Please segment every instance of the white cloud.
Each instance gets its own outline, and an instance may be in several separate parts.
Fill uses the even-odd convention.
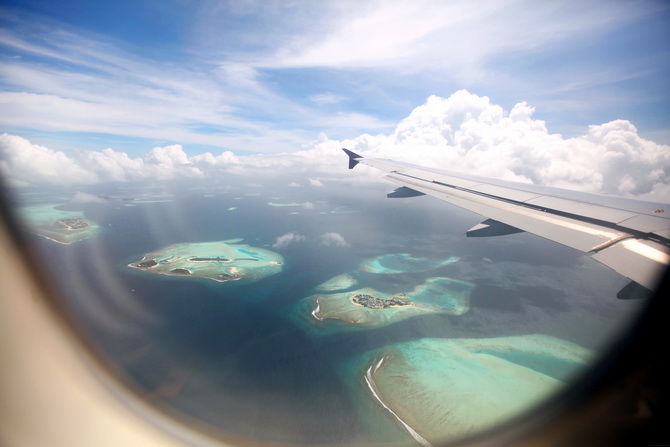
[[[147,175],[143,159],[131,159],[126,153],[113,151],[110,147],[99,152],[91,151],[85,153],[82,157],[82,164],[88,169],[94,172],[99,172],[100,178],[116,181],[143,180]]]
[[[314,203],[310,202],[306,202],[302,204],[305,209],[314,209],[315,207]]]
[[[190,159],[195,165],[204,167],[207,166],[213,168],[226,168],[236,164],[239,162],[239,158],[234,155],[231,151],[225,151],[219,155],[215,156],[209,152],[192,156]]]
[[[324,93],[320,94],[310,95],[308,99],[313,102],[317,104],[322,105],[336,104],[342,102],[347,99],[345,97],[328,92],[329,93]]]
[[[562,8],[551,2],[529,8],[517,2],[486,0],[480,2],[428,0],[409,2],[391,2],[378,0],[344,7],[342,14],[332,14],[331,26],[313,29],[311,34],[285,40],[283,46],[257,65],[261,66],[354,68],[383,67],[406,73],[418,71],[437,70],[463,78],[484,76],[487,64],[494,57],[510,53],[529,52],[546,45],[552,45],[586,36],[629,20],[650,15],[657,7],[649,4],[639,7],[630,5],[625,2],[593,3],[568,2]]]
[[[10,88],[0,94],[0,120],[8,127],[71,132],[99,133],[238,149],[253,152],[278,152],[290,150],[308,141],[314,130],[304,130],[333,115],[278,94],[274,85],[265,85],[253,65],[232,60],[221,62],[220,55],[205,55],[198,49],[200,58],[194,58],[190,64],[166,63],[141,57],[100,41],[60,29],[44,27],[21,19],[0,35],[0,42],[13,52],[28,56],[0,61],[0,80]],[[332,127],[363,128],[368,125],[381,126],[385,124],[371,116],[343,114],[328,124]],[[327,93],[313,97],[315,101],[323,103],[337,101],[337,95]]]
[[[78,204],[99,203],[106,203],[106,200],[100,197],[93,194],[77,191],[74,195],[68,202],[70,204]]]
[[[245,163],[240,163],[238,158],[228,151],[216,156],[210,153],[201,154],[189,157],[184,151],[181,145],[174,145],[154,148],[141,158],[131,158],[126,153],[107,148],[100,151],[88,151],[79,153],[74,157],[34,144],[22,137],[5,133],[0,136],[0,173],[15,186],[43,185],[47,184],[62,185],[88,184],[111,181],[116,182],[151,180],[168,180],[180,178],[200,178],[214,176],[223,170],[237,170]]]
[[[58,184],[87,184],[94,183],[99,180],[95,174],[83,168],[79,163],[62,152],[52,150],[45,147],[33,144],[20,136],[5,134],[0,135],[0,173],[9,180],[10,185],[21,186],[31,185],[37,178],[39,183]]]
[[[290,187],[300,187],[302,186],[298,183],[296,182],[292,182],[287,185]]]
[[[372,136],[367,134],[348,140],[338,141],[328,140],[315,143],[314,148],[297,153],[313,163],[333,166],[342,162],[341,147],[346,147],[364,156],[397,159],[424,165],[515,181],[528,182],[597,193],[642,197],[650,200],[667,201],[669,196],[663,194],[670,186],[670,146],[658,144],[640,137],[634,125],[622,119],[599,125],[590,126],[586,135],[567,139],[549,132],[544,121],[533,118],[534,108],[523,102],[517,103],[508,114],[501,106],[492,103],[488,97],[480,97],[461,89],[447,98],[432,96],[400,122],[393,133]]]
[[[173,145],[164,147],[154,147],[145,158],[145,165],[150,171],[152,177],[161,180],[166,180],[181,177],[203,177],[204,173],[198,168],[194,164],[188,157],[180,145]]]
[[[341,234],[334,232],[329,232],[323,234],[319,236],[320,241],[320,245],[331,246],[331,245],[335,246],[348,247],[351,245],[344,238]]]
[[[348,140],[333,140],[323,136],[301,151],[289,154],[238,157],[231,152],[190,155],[179,145],[153,148],[145,157],[131,158],[127,154],[110,149],[80,153],[72,156],[33,144],[21,137],[5,134],[0,137],[0,170],[14,185],[45,184],[82,184],[108,181],[150,180],[215,177],[228,173],[263,175],[278,172],[311,172],[307,175],[322,174],[319,178],[308,177],[309,185],[323,187],[322,179],[345,178],[349,181],[381,180],[380,173],[362,166],[353,173],[348,173],[342,147],[346,147],[364,156],[397,159],[424,165],[498,178],[599,193],[637,197],[658,201],[668,201],[670,186],[670,147],[642,138],[633,124],[623,119],[589,127],[583,135],[571,139],[550,133],[544,121],[533,118],[534,108],[525,102],[518,103],[508,112],[488,99],[460,89],[448,98],[432,96],[397,124],[393,132],[375,135],[363,134]]]
[[[304,241],[305,237],[297,233],[290,232],[276,238],[275,242],[272,245],[273,248],[281,248],[285,247],[290,244],[297,242]]]
[[[335,135],[355,135],[364,132],[388,132],[392,124],[383,116],[393,116],[420,92],[441,91],[451,84],[482,88],[489,92],[522,92],[528,99],[531,90],[548,105],[559,100],[601,109],[609,104],[583,97],[586,91],[600,99],[618,97],[617,104],[630,104],[634,94],[637,105],[659,100],[657,95],[642,102],[642,89],[618,89],[621,80],[641,79],[662,67],[667,56],[659,49],[649,56],[604,59],[590,64],[574,49],[575,43],[607,41],[606,36],[664,12],[662,2],[544,2],[529,9],[523,2],[486,0],[482,2],[426,0],[398,2],[374,1],[275,2],[269,5],[251,1],[238,8],[230,3],[175,6],[173,13],[181,15],[171,34],[178,36],[172,58],[166,61],[164,51],[152,58],[150,46],[131,52],[109,43],[117,39],[78,34],[75,27],[28,14],[19,18],[6,11],[8,24],[0,39],[9,56],[0,62],[0,80],[8,91],[0,93],[0,119],[8,128],[46,131],[98,133],[256,152],[290,152],[322,130]],[[543,65],[543,59],[568,61],[555,80],[527,68]],[[277,73],[287,67],[329,67],[328,77],[306,76],[305,72]],[[304,79],[303,95],[291,95],[293,79]],[[611,83],[618,87],[601,89]],[[634,44],[644,47],[644,40]]]

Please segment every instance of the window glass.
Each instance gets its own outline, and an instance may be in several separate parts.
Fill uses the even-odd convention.
[[[7,1],[0,10],[0,175],[31,252],[46,271],[71,322],[116,377],[150,403],[203,424],[223,438],[306,445],[436,445],[477,433],[528,413],[579,379],[629,327],[647,301],[615,298],[630,282],[638,261],[593,259],[614,246],[667,263],[670,170],[667,95],[669,6],[655,2],[599,2],[560,4],[405,2],[111,2],[107,4]],[[534,186],[505,192],[496,181],[477,190],[476,199],[488,200],[502,193],[502,203],[571,220],[558,232],[582,225],[597,243],[552,238],[553,233],[493,224],[497,237],[467,237],[466,232],[493,217],[482,208],[475,213],[389,182],[399,179],[363,165],[349,171],[343,146],[368,158],[387,159]],[[464,178],[452,185],[436,172],[428,183],[449,187],[453,196],[479,184]],[[584,193],[613,195],[604,214]],[[563,189],[545,201],[546,186]],[[651,244],[630,248],[637,237]]]

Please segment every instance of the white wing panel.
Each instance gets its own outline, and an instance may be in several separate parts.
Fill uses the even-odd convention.
[[[483,184],[478,181],[468,179],[464,179],[452,176],[442,175],[434,173],[431,177],[433,181],[455,186],[455,187],[466,188],[472,188],[476,186]]]
[[[496,185],[486,184],[481,184],[473,188],[476,191],[490,195],[492,195],[519,202],[524,202],[538,197],[538,194],[522,190],[509,188]]]
[[[647,233],[654,233],[660,235],[664,232],[670,231],[668,219],[659,217],[641,214],[643,215],[637,215],[619,223],[623,226]]]
[[[526,203],[554,210],[583,216],[608,222],[618,223],[624,220],[629,219],[637,215],[636,213],[588,203],[547,196],[542,196],[528,201]]]

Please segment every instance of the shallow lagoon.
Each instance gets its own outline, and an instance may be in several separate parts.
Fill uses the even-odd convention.
[[[391,274],[415,272],[421,272],[439,268],[459,260],[459,258],[454,256],[444,259],[431,259],[418,257],[414,257],[406,253],[399,254],[388,254],[364,261],[361,265],[360,269],[367,272],[378,274]]]
[[[592,355],[590,351],[575,344],[550,336],[534,334],[522,336],[476,339],[424,339],[392,345],[364,353],[355,362],[345,362],[342,367],[346,374],[355,374],[359,376],[358,386],[351,389],[355,394],[366,392],[369,399],[376,401],[377,405],[368,407],[386,414],[390,425],[394,425],[420,444],[429,445],[457,439],[494,426],[527,411],[550,395],[560,390],[571,375],[576,373],[591,360]]]
[[[414,316],[435,313],[440,313],[452,315],[461,315],[469,310],[469,294],[473,284],[442,277],[429,278],[425,283],[416,286],[412,291],[398,291],[395,295],[404,295],[410,301],[409,305],[380,308],[370,308],[362,306],[353,302],[352,297],[356,295],[369,295],[386,298],[384,294],[372,288],[363,288],[346,292],[326,294],[321,294],[308,298],[313,304],[312,316],[319,321],[330,319],[336,320],[355,325],[371,327],[381,327]]]
[[[350,275],[346,274],[342,274],[334,277],[324,283],[321,284],[315,289],[319,291],[330,292],[349,289],[355,285],[356,285],[358,281]]]
[[[318,293],[305,298],[298,303],[296,313],[302,316],[301,320],[304,325],[311,326],[317,334],[321,332],[325,334],[348,328],[369,328],[385,326],[414,316],[433,314],[462,315],[469,310],[470,294],[475,284],[446,277],[433,277],[421,280],[417,278],[412,290],[395,290],[391,293],[385,293],[370,287],[360,287],[354,290],[355,286],[365,285],[370,278],[380,275],[418,273],[443,267],[458,261],[458,257],[450,257],[446,259],[433,259],[413,257],[407,254],[388,254],[367,260],[360,264],[358,271],[338,275],[321,284],[314,289]],[[385,299],[401,295],[409,301],[408,305],[371,308],[355,303],[352,298],[357,295],[367,295]],[[334,326],[333,321],[341,324]]]
[[[361,420],[375,421],[367,428],[379,438],[391,443],[393,439],[426,446],[458,439],[494,426],[527,410],[561,388],[566,381],[589,362],[592,356],[590,350],[552,336],[533,334],[523,336],[468,339],[425,338],[407,342],[390,343],[381,348],[361,353],[355,360],[344,360],[340,366],[345,382],[351,384],[349,388],[361,411],[376,413],[377,417],[361,414]],[[459,261],[454,256],[444,260],[415,258],[405,254],[389,254],[365,261],[359,265],[359,271],[336,276],[316,288],[319,293],[301,300],[302,312],[310,311],[310,325],[316,333],[324,335],[352,329],[369,330],[393,324],[412,317],[431,314],[462,315],[469,311],[471,293],[475,284],[445,277],[430,277],[403,294],[412,304],[380,308],[368,308],[357,304],[351,299],[355,295],[370,295],[384,298],[384,293],[369,287],[360,287],[369,273],[380,275],[414,273],[447,265]]]

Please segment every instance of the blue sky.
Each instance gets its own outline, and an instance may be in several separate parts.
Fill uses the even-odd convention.
[[[429,1],[406,2],[304,1],[224,1],[154,0],[97,2],[73,0],[65,2],[41,1],[5,1],[1,11],[0,130],[66,153],[111,147],[137,157],[154,147],[180,143],[188,153],[232,151],[237,154],[291,152],[307,147],[323,133],[334,140],[393,131],[397,124],[431,95],[447,97],[461,88],[490,99],[507,110],[523,100],[535,109],[534,118],[545,120],[549,132],[569,137],[585,134],[589,125],[620,119],[630,120],[643,138],[670,144],[670,109],[667,105],[670,74],[670,8],[666,2],[590,1],[505,2]]]

